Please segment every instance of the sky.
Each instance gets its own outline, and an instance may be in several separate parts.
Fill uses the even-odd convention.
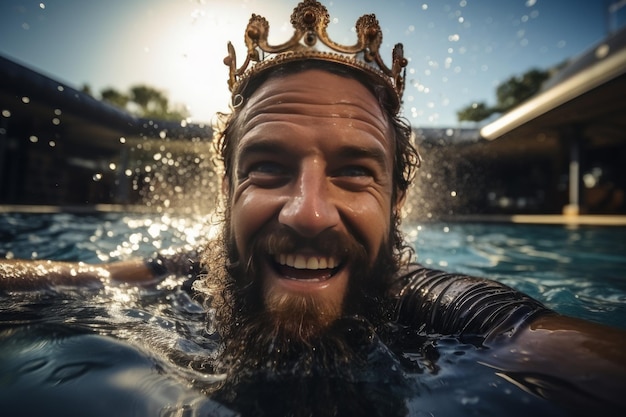
[[[136,84],[146,84],[163,91],[172,103],[186,106],[193,122],[211,122],[216,111],[228,111],[227,67],[223,64],[227,42],[232,41],[240,58],[244,55],[243,33],[251,14],[256,13],[266,17],[270,24],[269,41],[280,44],[293,34],[289,19],[297,0],[47,0],[37,1],[1,0],[0,5],[0,54],[77,89],[87,84],[97,98],[102,89],[110,87],[123,91]],[[409,60],[403,114],[415,127],[464,127],[457,120],[455,112],[474,102],[495,103],[495,90],[499,84],[532,68],[546,69],[585,52],[606,37],[615,24],[620,26],[626,7],[621,8],[610,20],[606,13],[612,0],[339,0],[321,1],[329,10],[331,21],[328,31],[332,39],[343,44],[355,44],[354,24],[361,14],[375,13],[383,30],[383,59],[389,64],[393,45],[401,41]]]

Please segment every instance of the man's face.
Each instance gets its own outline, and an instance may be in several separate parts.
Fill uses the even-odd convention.
[[[257,268],[255,279],[259,281],[265,309],[289,317],[289,309],[308,303],[316,306],[314,312],[323,323],[331,323],[340,315],[349,284],[359,286],[354,271],[373,266],[381,248],[388,244],[396,202],[392,200],[393,146],[390,142],[390,126],[374,96],[358,81],[320,70],[309,70],[279,78],[271,78],[255,91],[243,110],[241,136],[235,150],[231,176],[226,185],[230,191],[230,233],[240,261],[252,259]]]

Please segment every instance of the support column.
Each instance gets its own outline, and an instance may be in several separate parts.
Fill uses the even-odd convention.
[[[4,189],[4,176],[6,175],[6,171],[8,171],[7,164],[7,157],[8,137],[7,133],[8,127],[8,122],[6,122],[6,117],[0,116],[0,202],[3,201],[3,197],[8,197],[8,193]]]
[[[126,171],[129,167],[129,152],[127,146],[122,146],[120,152],[120,160],[119,165],[117,168],[117,188],[115,197],[116,203],[121,204],[128,204],[130,199],[130,178],[126,175]]]
[[[569,202],[563,209],[563,214],[575,216],[580,214],[580,186],[581,182],[580,173],[580,153],[581,141],[579,137],[575,137],[568,141],[569,147],[569,170],[568,174],[569,178],[569,182],[568,186],[569,192]]]

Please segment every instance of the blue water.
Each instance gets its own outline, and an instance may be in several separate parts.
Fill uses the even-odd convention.
[[[408,235],[418,252],[418,261],[430,267],[491,278],[511,286],[532,296],[558,312],[619,327],[626,328],[626,228],[618,227],[563,226],[477,223],[455,223],[447,224],[431,223],[410,228]]]
[[[0,293],[0,408],[6,416],[100,416],[227,416],[236,414],[212,399],[210,390],[224,378],[205,365],[215,356],[220,342],[206,327],[206,312],[181,286],[184,280],[174,277],[152,287],[115,286],[102,288],[57,287],[35,292]],[[407,238],[415,247],[419,261],[429,267],[493,278],[527,293],[559,312],[626,329],[626,229],[608,228],[459,223],[428,223],[404,226]],[[441,339],[432,342],[433,357],[422,349],[393,358],[383,346],[371,341],[372,371],[364,377],[371,382],[392,380],[399,371],[410,384],[409,391],[390,385],[389,392],[372,391],[372,385],[340,385],[336,399],[331,394],[327,401],[342,401],[353,391],[390,411],[396,394],[412,416],[442,416],[475,415],[486,416],[569,415],[560,407],[507,382],[479,363],[476,347],[453,340]],[[178,217],[170,215],[124,214],[76,215],[71,214],[0,214],[0,256],[12,258],[33,258],[96,262],[150,255],[160,250],[198,244],[214,232],[207,218]],[[293,393],[295,383],[272,385],[270,394]],[[315,384],[306,388],[315,392]]]

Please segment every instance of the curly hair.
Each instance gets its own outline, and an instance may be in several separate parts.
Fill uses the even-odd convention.
[[[420,157],[413,143],[413,134],[409,124],[397,115],[393,104],[393,100],[389,100],[389,94],[395,94],[364,73],[332,63],[317,61],[303,61],[288,64],[260,74],[248,80],[240,95],[233,98],[231,113],[219,115],[223,118],[223,129],[216,133],[216,139],[214,143],[216,157],[221,164],[225,178],[230,179],[233,174],[237,145],[245,129],[242,113],[248,98],[269,78],[281,77],[311,69],[321,69],[341,76],[355,79],[367,87],[377,100],[391,128],[393,160],[392,175],[393,184],[392,201],[398,201],[406,196],[420,162]],[[235,272],[240,262],[236,257],[235,243],[230,235],[231,217],[229,205],[234,181],[229,181],[231,189],[225,190],[221,212],[223,224],[222,230],[215,245],[209,245],[203,255],[201,261],[206,272],[204,278],[194,282],[194,288],[204,297],[205,303],[214,313],[216,330],[227,340],[238,331],[237,325],[241,320],[232,319],[250,307],[251,298],[247,296],[254,288],[253,282],[239,282]],[[373,284],[371,301],[367,301],[367,308],[373,317],[384,317],[389,308],[387,297],[393,278],[399,269],[412,259],[413,249],[406,242],[400,229],[401,215],[395,210],[392,215],[392,225],[389,234],[389,246],[381,249],[387,256],[383,264],[375,266],[376,271],[371,271],[373,276],[382,278]]]

